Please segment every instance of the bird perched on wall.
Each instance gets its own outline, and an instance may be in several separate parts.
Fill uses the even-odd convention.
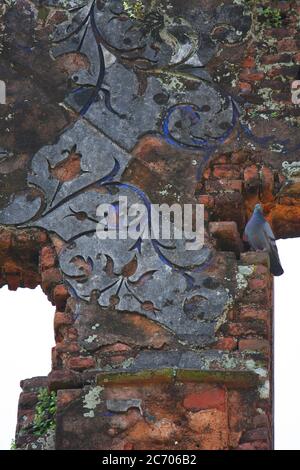
[[[279,257],[278,250],[276,244],[276,240],[272,230],[269,224],[266,220],[264,216],[262,206],[259,204],[257,204],[254,209],[253,213],[246,226],[244,234],[244,238],[250,245],[252,249],[256,251],[262,250],[268,252],[270,259],[270,267],[271,273],[275,276],[279,276],[284,273]]]

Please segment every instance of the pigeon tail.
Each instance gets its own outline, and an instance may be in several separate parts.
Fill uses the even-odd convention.
[[[271,273],[275,276],[280,276],[285,273],[282,267],[277,253],[274,253],[273,249],[269,254],[270,256],[270,269]]]

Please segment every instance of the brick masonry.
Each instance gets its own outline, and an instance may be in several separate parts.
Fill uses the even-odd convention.
[[[23,380],[19,406],[16,443],[20,449],[48,448],[63,449],[175,449],[208,450],[227,449],[250,450],[271,449],[273,445],[273,283],[267,254],[251,252],[242,239],[243,230],[255,204],[260,201],[277,237],[295,237],[300,235],[299,174],[299,107],[291,103],[291,82],[297,78],[299,66],[299,26],[300,4],[296,1],[261,2],[188,0],[187,10],[201,8],[212,26],[209,32],[196,29],[207,41],[198,54],[204,65],[202,79],[211,80],[210,85],[233,97],[242,112],[233,128],[218,145],[209,143],[208,148],[192,148],[188,145],[175,146],[172,139],[153,129],[141,129],[135,143],[130,130],[124,142],[116,137],[114,145],[130,156],[121,180],[142,189],[153,202],[197,202],[205,205],[206,242],[213,254],[212,261],[205,269],[204,288],[214,297],[228,293],[227,301],[208,336],[190,340],[193,330],[183,339],[178,331],[166,325],[154,308],[156,298],[143,303],[143,311],[118,309],[118,298],[112,296],[108,306],[101,305],[97,291],[92,291],[88,301],[78,298],[61,267],[60,260],[67,241],[52,227],[2,223],[0,230],[0,286],[7,285],[12,291],[20,287],[34,288],[39,284],[56,309],[54,324],[56,345],[52,352],[52,369],[48,377]],[[69,95],[72,78],[89,69],[89,50],[84,54],[69,50],[53,58],[51,39],[56,27],[68,19],[67,2],[45,2],[17,0],[12,7],[1,6],[0,79],[7,80],[8,104],[0,107],[0,158],[0,209],[5,213],[14,194],[26,194],[26,210],[30,218],[33,213],[34,202],[41,194],[41,187],[28,181],[36,176],[39,167],[32,168],[33,157],[45,146],[54,146],[79,118],[77,104],[71,101],[61,102]],[[36,437],[32,428],[39,387],[46,387],[57,393],[56,434]],[[58,163],[50,164],[48,178],[66,185],[81,177],[81,153],[76,145]],[[189,322],[204,323],[211,309],[196,294],[182,307]],[[237,8],[245,18],[242,31],[233,40],[225,25],[235,18],[225,8]],[[87,280],[92,268],[85,257],[77,257],[76,263]],[[142,70],[135,70],[140,81],[137,97],[147,86]],[[137,267],[130,262],[122,274],[128,280]],[[88,125],[95,128],[99,125],[92,114],[87,114]],[[110,138],[111,129],[108,125],[96,131]],[[211,125],[207,127],[213,142],[219,139]],[[161,103],[167,98],[161,93],[154,96]],[[190,83],[185,93],[192,93],[193,87]],[[238,31],[238,22],[233,22],[233,28]],[[176,8],[180,8],[175,1],[169,1]],[[37,212],[32,220],[40,220]]]

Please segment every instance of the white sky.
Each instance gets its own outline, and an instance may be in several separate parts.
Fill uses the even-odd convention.
[[[20,380],[41,375],[48,375],[51,369],[51,349],[54,344],[54,333],[53,322],[55,309],[39,287],[34,290],[26,289],[19,289],[15,292],[8,291],[6,286],[0,289],[0,317],[1,321],[0,334],[0,370],[1,376],[0,399],[0,450],[9,449],[11,442],[14,438],[17,415],[18,400],[21,389],[19,385]]]
[[[275,446],[276,450],[300,450],[300,402],[299,398],[300,378],[300,370],[299,366],[300,352],[299,332],[300,332],[299,284],[298,271],[300,263],[300,238],[295,239],[279,240],[277,244],[285,274],[275,279]]]
[[[0,368],[2,380],[0,391],[0,450],[9,449],[11,441],[14,437],[16,421],[18,399],[20,391],[19,383],[21,379],[48,374],[51,367],[51,348],[54,344],[53,329],[54,308],[49,302],[40,288],[34,290],[24,289],[19,289],[15,292],[9,292],[6,286],[0,289],[1,328],[0,333]],[[299,338],[300,322],[298,283],[298,275],[297,271],[300,264],[300,239],[290,239],[277,241],[282,263],[285,271],[284,275],[275,279],[275,450],[300,450],[300,402],[299,398],[300,380],[299,368],[300,348]]]

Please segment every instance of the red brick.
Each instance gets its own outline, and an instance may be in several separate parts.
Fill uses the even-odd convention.
[[[132,350],[132,348],[126,344],[118,342],[112,345],[106,346],[101,349],[101,353],[110,353],[108,354],[119,352],[126,352]]]
[[[56,286],[55,287],[53,291],[53,299],[56,306],[59,310],[64,310],[66,305],[66,302],[70,295],[67,289],[64,285],[60,284]]]
[[[241,339],[239,342],[239,350],[242,351],[247,351],[245,350],[253,351],[257,351],[265,353],[269,353],[269,347],[270,349],[269,341],[262,339],[250,338],[252,339]]]
[[[1,251],[5,251],[9,249],[11,245],[12,241],[12,237],[11,232],[7,229],[3,229],[1,230],[0,231],[0,249]]]
[[[220,179],[219,182],[222,186],[222,189],[226,191],[236,191],[241,193],[243,188],[243,181],[241,180],[228,180]]]
[[[64,338],[71,341],[73,340],[77,340],[78,338],[78,333],[77,329],[73,327],[70,327],[64,331]]]
[[[250,56],[247,56],[242,62],[242,67],[245,68],[251,68],[255,67],[256,63],[254,57]]]
[[[32,236],[32,232],[24,231],[25,230],[18,232],[14,233],[13,238],[13,247],[20,250],[22,249],[31,250],[35,250],[36,246]]]
[[[133,444],[129,442],[125,442],[123,446],[123,449],[129,451],[127,450],[132,450],[134,449],[134,445]]]
[[[213,164],[216,165],[225,165],[232,162],[231,161],[230,155],[222,154],[224,155],[219,155],[213,159]]]
[[[215,165],[213,172],[213,176],[217,178],[237,179],[241,178],[240,177],[240,169],[234,167],[229,165],[217,165],[216,167]]]
[[[226,327],[226,334],[231,335],[237,337],[249,336],[257,334],[261,335],[265,335],[265,327],[260,325],[261,324],[255,324],[254,322],[250,323],[240,323],[230,322]]]
[[[246,307],[242,307],[240,311],[240,315],[239,315],[241,320],[261,320],[267,322],[269,319],[271,315],[267,310],[257,309],[254,308],[250,306],[244,306]]]
[[[128,356],[124,355],[111,355],[109,358],[108,362],[110,366],[114,367],[115,366],[121,366],[122,363],[127,359],[128,359]]]
[[[270,55],[266,54],[261,58],[261,62],[264,64],[268,65],[280,63],[286,63],[290,62],[291,58],[292,57],[288,54],[278,54]]]
[[[296,64],[300,64],[300,52],[298,53],[293,56],[293,60]]]
[[[8,289],[12,291],[16,291],[20,286],[21,282],[21,277],[19,273],[6,273],[5,277],[8,287]]]
[[[240,444],[237,448],[237,450],[242,451],[261,450],[270,450],[266,443],[264,441],[263,443],[259,442],[251,442],[253,443],[248,443]]]
[[[196,411],[206,409],[214,409],[225,410],[225,403],[226,395],[224,389],[220,388],[211,388],[202,392],[192,393],[186,396],[183,402],[183,405],[186,409]]]
[[[211,170],[210,168],[206,168],[203,173],[203,178],[205,179],[209,179],[211,176]]]
[[[77,389],[73,389],[69,390],[59,390],[57,394],[57,405],[59,409],[59,411],[73,401],[74,401],[79,398],[81,394],[81,390]]]
[[[251,93],[252,89],[252,85],[246,82],[239,82],[239,88],[242,94],[243,93]]]
[[[52,369],[55,369],[59,367],[60,362],[60,358],[59,358],[57,353],[56,352],[56,348],[54,347],[52,347],[51,352],[51,359]]]
[[[68,366],[72,369],[77,370],[83,370],[95,367],[96,363],[95,364],[95,359],[91,357],[82,357],[78,356],[80,357],[71,357],[68,362]]]
[[[62,277],[61,272],[58,270],[60,269],[52,268],[46,271],[42,272],[42,289],[48,293],[49,289],[55,285],[60,283],[62,279]]]
[[[252,265],[263,265],[269,268],[269,257],[268,253],[264,252],[256,252],[250,251],[252,252],[246,252],[241,254],[241,260],[243,264]]]
[[[255,279],[250,279],[248,285],[249,283],[249,288],[252,290],[259,290],[264,289],[269,286],[268,285],[267,279],[261,279],[253,278]]]
[[[46,231],[40,230],[36,230],[32,231],[32,232],[35,242],[39,245],[43,245],[47,243],[49,243],[49,239],[47,234]]]
[[[25,288],[33,289],[37,287],[40,283],[41,282],[40,277],[38,274],[32,273],[23,273],[23,284]]]
[[[280,38],[281,39],[285,39],[294,38],[296,33],[297,33],[296,29],[292,27],[292,22],[290,17],[289,21],[290,25],[288,29],[283,27],[279,28],[269,28],[265,30],[265,34],[269,36],[274,38],[275,35],[278,42]]]
[[[259,427],[261,428],[246,431],[243,435],[242,437],[242,441],[251,442],[255,441],[268,440],[268,429],[265,427]]]
[[[210,410],[204,410],[194,413],[189,413],[188,418],[188,426],[193,432],[196,439],[200,445],[200,450],[222,450],[228,448],[229,434],[226,412],[215,409]]]
[[[267,72],[267,77],[270,77],[271,79],[279,76],[282,75],[282,71],[281,67],[273,67],[272,69]]]
[[[268,268],[266,266],[262,265],[257,265],[255,269],[255,275],[259,276],[262,275],[269,274],[270,272]]]
[[[246,152],[243,150],[238,150],[240,151],[233,152],[231,156],[231,160],[233,164],[237,164],[240,165],[246,161],[247,157],[247,152]]]
[[[284,51],[290,52],[295,51],[296,53],[299,48],[295,39],[290,38],[286,38],[281,40],[277,42],[277,48],[279,52],[286,52]]]
[[[63,312],[57,311],[56,311],[54,319],[54,330],[56,331],[62,326],[64,326],[69,325],[73,323],[72,318],[67,314]]]
[[[235,338],[229,337],[222,337],[224,338],[220,338],[218,341],[214,346],[215,349],[219,350],[232,351],[237,349],[237,341]]]
[[[76,72],[83,69],[88,69],[89,65],[88,59],[82,54],[78,53],[70,53],[62,56],[57,59],[57,66],[65,72],[67,72],[69,76],[70,76]]]
[[[213,196],[207,195],[200,195],[198,198],[198,202],[199,204],[203,204],[205,207],[212,208],[214,205],[214,200]]]
[[[237,228],[237,226],[235,222],[223,221],[225,222],[211,222],[209,225],[209,230],[211,235],[220,238],[235,238],[238,233]]]
[[[263,80],[264,76],[264,73],[262,72],[252,72],[254,73],[243,72],[240,76],[241,79],[247,81],[254,82]]]
[[[253,426],[256,428],[264,427],[268,427],[269,421],[268,423],[268,418],[266,414],[260,414],[256,416],[255,416],[253,420]]]
[[[249,408],[245,402],[244,397],[242,393],[236,390],[228,390],[228,417],[229,427],[232,431],[239,432],[246,428],[247,412],[250,412]]]
[[[44,271],[50,269],[54,267],[56,263],[56,255],[55,251],[52,247],[48,246],[44,246],[41,251],[40,258],[41,271]]]
[[[213,180],[209,179],[209,180],[205,182],[205,188],[206,192],[211,193],[219,193],[222,189],[220,182],[220,180]]]
[[[60,370],[52,370],[48,377],[49,390],[58,390],[74,388],[78,388],[82,386],[82,382],[80,374],[74,371],[64,369]]]
[[[2,269],[4,273],[9,273],[16,274],[16,273],[20,274],[20,270],[19,266],[17,262],[9,258],[5,260],[2,265]]]
[[[79,343],[71,342],[57,342],[55,348],[56,348],[56,352],[57,354],[64,353],[68,353],[66,352],[73,353],[78,353],[80,350],[80,346],[77,344]]]
[[[27,409],[34,408],[36,404],[38,399],[37,396],[37,392],[22,392],[20,395],[18,404],[18,408],[21,409]]]
[[[37,391],[40,389],[38,388],[44,388],[48,386],[47,377],[39,376],[23,380],[20,382],[20,386],[24,392],[28,392]]]
[[[259,176],[258,169],[256,165],[252,165],[250,166],[245,168],[244,172],[244,176],[245,184],[248,186],[253,186],[258,185],[259,181]]]

